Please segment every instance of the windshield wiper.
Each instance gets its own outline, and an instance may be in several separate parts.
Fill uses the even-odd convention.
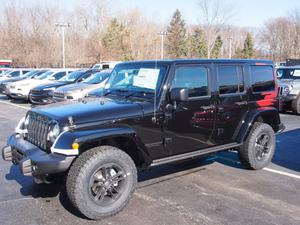
[[[141,94],[145,94],[143,95],[148,94],[155,94],[153,92],[147,91],[135,91],[125,96],[125,98],[128,98],[135,95],[136,94],[140,93]],[[141,97],[143,96],[139,96],[137,97]]]

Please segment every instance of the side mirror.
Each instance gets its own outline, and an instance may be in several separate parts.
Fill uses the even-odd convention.
[[[183,101],[187,101],[189,97],[189,90],[185,88],[173,88],[171,91],[171,96],[170,96],[172,101],[177,101],[175,102],[179,101],[181,102]]]
[[[55,79],[55,77],[50,77],[49,79],[50,81],[54,81]]]

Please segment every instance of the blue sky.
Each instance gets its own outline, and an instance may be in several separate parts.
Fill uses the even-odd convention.
[[[199,9],[197,5],[197,0],[109,0],[112,4],[114,15],[121,11],[126,11],[137,7],[142,12],[150,19],[153,19],[160,23],[167,23],[170,19],[173,13],[177,8],[181,11],[186,22],[190,24],[197,24],[201,19],[199,13]],[[300,0],[219,0],[222,2],[234,5],[234,9],[237,14],[229,22],[234,25],[241,26],[258,27],[264,24],[264,22],[271,18],[288,15],[296,6],[300,11]],[[42,2],[45,4],[58,4],[67,8],[72,9],[76,5],[81,5],[86,4],[86,0],[12,0],[0,0],[3,2],[11,2],[16,1],[26,5],[32,4],[35,2]]]

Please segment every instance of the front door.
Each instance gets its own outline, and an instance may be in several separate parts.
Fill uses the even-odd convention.
[[[208,65],[177,65],[175,69],[174,77],[172,80],[170,90],[173,88],[184,88],[189,90],[189,99],[184,102],[176,102],[173,112],[165,116],[165,119],[163,127],[164,132],[165,148],[170,155],[180,154],[213,146],[210,138],[213,132],[215,123],[215,102],[214,98],[211,94],[211,88],[210,88],[212,81],[210,71],[211,71]],[[175,104],[171,100],[167,100],[171,104]]]

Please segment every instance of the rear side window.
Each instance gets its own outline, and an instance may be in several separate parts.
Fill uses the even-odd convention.
[[[189,97],[198,97],[205,96],[209,95],[208,88],[208,72],[206,67],[202,66],[193,66],[189,67],[178,67],[176,70],[174,79],[172,83],[172,88],[185,88],[189,90]]]
[[[219,66],[218,69],[218,81],[219,91],[222,96],[222,94],[226,94],[239,93],[244,92],[244,80],[243,76],[242,67],[240,66]]]
[[[253,92],[261,92],[274,91],[275,89],[275,84],[273,72],[273,68],[270,66],[251,66],[251,76],[252,88]]]

